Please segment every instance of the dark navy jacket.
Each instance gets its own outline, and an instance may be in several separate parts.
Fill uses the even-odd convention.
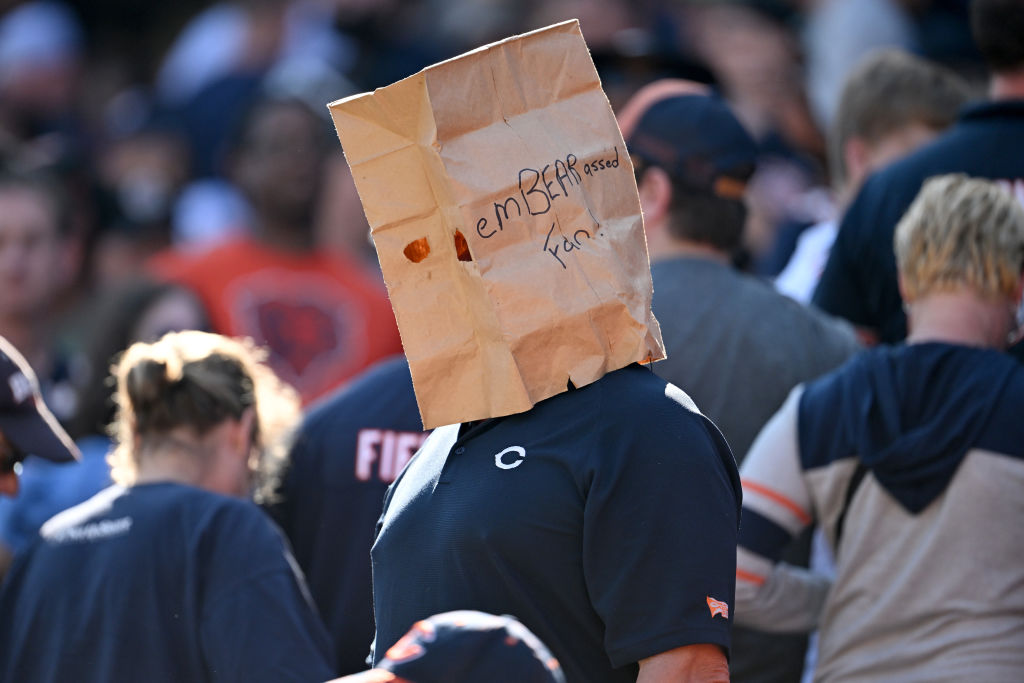
[[[517,617],[550,647],[571,683],[635,681],[638,660],[686,645],[711,642],[729,650],[740,490],[734,459],[722,436],[679,389],[636,364],[611,373],[589,385],[542,401],[528,412],[461,426],[455,424],[435,430],[389,491],[372,555],[377,630],[376,661],[416,621],[440,612],[467,608]]]
[[[378,364],[313,408],[307,417],[291,454],[291,462],[280,498],[271,511],[291,541],[295,556],[306,576],[315,601],[334,640],[339,675],[363,671],[374,633],[373,606],[369,552],[387,488],[425,439],[405,357],[398,357]]]
[[[175,483],[153,483],[128,488],[112,487],[51,519],[42,529],[40,539],[18,558],[0,593],[0,680],[38,683],[136,681],[151,683],[186,681],[323,681],[333,674],[331,644],[289,555],[283,537],[254,504]]]
[[[883,343],[898,342],[906,336],[906,322],[898,289],[893,240],[895,227],[928,177],[949,173],[965,173],[972,176],[1015,183],[1015,192],[1024,193],[1024,100],[986,102],[968,107],[954,126],[935,141],[868,178],[843,218],[836,240],[814,296],[814,304],[829,313],[845,318],[856,325],[877,330]]]

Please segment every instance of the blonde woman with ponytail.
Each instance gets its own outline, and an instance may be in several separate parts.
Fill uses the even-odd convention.
[[[0,597],[0,680],[64,681],[321,681],[333,676],[331,646],[281,534],[249,498],[271,490],[299,412],[296,393],[277,379],[252,345],[201,331],[170,333],[154,344],[134,344],[124,353],[115,369],[117,414],[112,430],[118,443],[111,458],[116,485],[47,522],[39,539],[15,564]]]

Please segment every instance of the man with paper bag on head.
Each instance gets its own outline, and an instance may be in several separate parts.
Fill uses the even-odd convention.
[[[388,491],[372,552],[376,626],[375,662],[415,621],[456,608],[514,615],[551,647],[570,682],[727,680],[740,488],[734,461],[724,439],[683,392],[640,365],[664,357],[659,327],[650,310],[652,286],[633,169],[576,21],[571,21],[489,45],[378,90],[329,105],[367,215],[405,347],[424,427],[436,429]]]

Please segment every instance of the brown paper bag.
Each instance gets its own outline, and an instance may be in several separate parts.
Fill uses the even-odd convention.
[[[329,107],[367,216],[407,355],[424,428],[523,412],[539,401],[634,362],[664,358],[660,329],[650,310],[652,283],[633,168],[576,20],[497,42],[435,65],[387,87],[331,103]]]

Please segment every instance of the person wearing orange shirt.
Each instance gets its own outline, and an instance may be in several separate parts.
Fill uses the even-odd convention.
[[[248,198],[254,211],[250,236],[225,242],[199,254],[168,253],[158,256],[150,265],[159,277],[181,283],[196,291],[206,308],[214,330],[225,335],[250,337],[269,350],[269,362],[282,379],[296,387],[305,405],[329,392],[374,361],[402,351],[395,320],[380,280],[354,259],[315,247],[313,236],[313,213],[329,141],[323,124],[309,108],[297,100],[265,100],[254,104],[242,121],[230,169],[234,181]]]

